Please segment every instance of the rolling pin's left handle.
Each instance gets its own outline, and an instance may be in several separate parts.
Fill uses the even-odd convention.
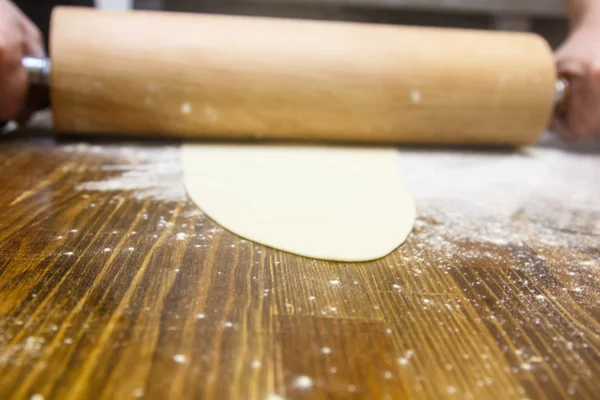
[[[24,57],[22,60],[23,67],[27,70],[29,78],[29,83],[33,86],[38,85],[45,86],[49,86],[50,82],[51,62],[49,58]]]

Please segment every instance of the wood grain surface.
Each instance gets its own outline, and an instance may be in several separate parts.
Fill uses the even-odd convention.
[[[350,264],[312,260],[251,243],[225,231],[200,212],[182,193],[177,147],[174,143],[136,144],[55,142],[51,137],[24,133],[0,140],[0,398],[5,399],[290,399],[360,398],[373,399],[437,398],[488,399],[596,398],[600,392],[600,239],[595,246],[564,247],[537,240],[537,225],[525,214],[516,214],[510,224],[527,245],[519,248],[491,242],[485,246],[457,241],[454,256],[422,243],[436,222],[421,218],[406,244],[384,259],[367,263]],[[576,215],[584,224],[599,218],[597,214]],[[582,231],[583,237],[599,239],[594,230]],[[148,182],[146,171],[156,172],[156,181]]]

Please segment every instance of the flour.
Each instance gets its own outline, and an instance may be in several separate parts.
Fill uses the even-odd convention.
[[[414,232],[422,237],[427,236],[425,244],[443,246],[452,253],[454,244],[462,241],[503,245],[518,245],[522,240],[520,235],[511,228],[511,221],[523,214],[534,225],[542,240],[550,244],[564,244],[570,246],[598,246],[600,230],[600,153],[576,153],[555,147],[555,142],[546,139],[537,147],[510,151],[470,150],[401,150],[400,162],[416,201],[419,217]]]
[[[36,359],[40,356],[46,342],[46,340],[42,337],[29,336],[23,342],[12,344],[8,344],[4,343],[7,342],[4,337],[0,337],[0,366],[12,365],[18,365],[27,361]]]
[[[75,190],[104,192],[111,191],[129,191],[134,193],[137,199],[153,199],[159,201],[185,201],[187,198],[182,179],[182,174],[178,148],[173,146],[148,147],[142,146],[124,146],[120,147],[110,146],[106,147],[94,145],[79,144],[64,147],[64,151],[71,152],[88,152],[94,154],[105,154],[110,157],[108,161],[118,161],[118,165],[108,163],[100,167],[102,171],[113,173],[111,177],[96,181],[91,181],[80,183],[75,186]]]

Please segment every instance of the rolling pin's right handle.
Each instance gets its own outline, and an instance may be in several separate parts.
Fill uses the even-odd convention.
[[[555,86],[556,90],[555,113],[555,117],[563,118],[567,115],[569,108],[571,93],[569,80],[565,77],[560,77],[556,82]]]

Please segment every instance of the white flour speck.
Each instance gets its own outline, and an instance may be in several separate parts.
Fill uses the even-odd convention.
[[[307,376],[300,376],[295,379],[295,380],[293,384],[294,387],[300,389],[307,389],[312,387],[313,386],[313,382],[311,378]]]
[[[197,315],[197,319],[203,319],[205,318],[205,314],[204,313],[200,313]]]
[[[258,360],[254,360],[253,362],[252,360],[251,367],[254,368],[260,368],[261,366],[261,362]]]
[[[330,354],[331,352],[331,348],[327,347],[323,347],[321,350],[321,353],[324,354]]]
[[[421,101],[421,95],[420,91],[416,90],[413,90],[411,93],[411,100],[413,104],[419,104]]]
[[[181,364],[186,362],[187,358],[185,355],[181,354],[177,354],[173,356],[173,360],[177,363]]]
[[[180,112],[185,115],[189,115],[191,113],[192,107],[190,103],[189,102],[185,102],[181,104],[180,108]]]
[[[35,394],[30,397],[30,400],[44,400],[44,396],[40,394]]]
[[[340,280],[336,279],[332,279],[334,280],[330,280],[329,283],[331,285],[336,286],[334,285],[339,285],[341,283]]]
[[[180,241],[185,239],[187,235],[185,233],[181,232],[180,232],[176,234],[176,239]]]

